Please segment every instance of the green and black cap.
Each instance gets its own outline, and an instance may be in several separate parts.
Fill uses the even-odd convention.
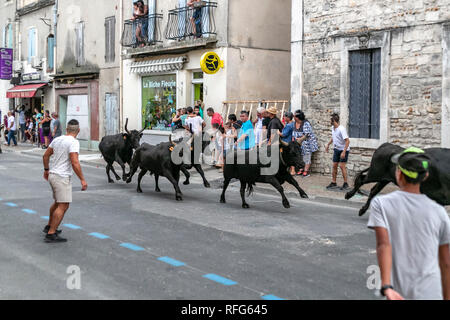
[[[415,147],[411,147],[400,153],[392,156],[391,161],[392,163],[396,164],[402,173],[409,178],[414,181],[422,181],[429,169],[430,163],[430,159],[423,150]]]

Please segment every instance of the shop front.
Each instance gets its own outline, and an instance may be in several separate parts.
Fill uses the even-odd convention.
[[[75,118],[80,124],[80,132],[78,136],[81,148],[87,150],[97,150],[99,142],[99,130],[100,126],[99,121],[99,83],[93,74],[94,79],[80,79],[76,80],[72,79],[57,78],[55,86],[56,108],[64,131],[65,131],[67,122]]]
[[[161,74],[163,75],[142,76],[142,105],[141,109],[142,115],[142,124],[144,128],[146,121],[147,123],[147,129],[163,131],[172,131],[172,118],[175,116],[177,108],[177,79],[176,74]]]

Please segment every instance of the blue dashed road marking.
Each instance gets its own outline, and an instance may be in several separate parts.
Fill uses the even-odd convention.
[[[100,239],[107,239],[111,237],[108,236],[100,233],[92,232],[94,233],[90,233],[89,235]]]
[[[267,300],[285,300],[281,298],[274,295],[265,295],[261,297],[262,299]]]
[[[37,212],[33,210],[29,209],[23,209],[22,211],[28,214],[37,214]]]
[[[7,203],[4,204],[10,207],[18,207],[18,205],[14,203],[9,202]]]
[[[48,220],[49,220],[49,216],[41,216],[41,219]]]
[[[64,226],[71,229],[75,230],[82,229],[81,227],[76,225],[70,224],[63,224],[63,226]]]
[[[173,266],[178,267],[186,265],[186,264],[180,261],[173,259],[169,257],[161,257],[157,260],[164,262]]]
[[[123,243],[119,245],[126,248],[127,248],[134,251],[144,251],[145,249],[139,246],[133,244],[127,243]]]
[[[236,282],[231,280],[217,275],[215,274],[206,274],[208,275],[204,275],[203,277],[208,279],[222,284],[228,286],[235,285],[238,283]]]

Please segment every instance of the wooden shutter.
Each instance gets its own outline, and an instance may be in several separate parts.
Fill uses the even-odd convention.
[[[114,15],[113,17],[109,17],[105,19],[105,61],[108,62],[114,62],[115,60],[115,39],[116,19]]]
[[[374,50],[351,51],[349,55],[350,77],[350,92],[349,115],[349,136],[355,138],[379,139],[380,133],[380,80],[381,64],[380,66],[381,52],[378,48]]]

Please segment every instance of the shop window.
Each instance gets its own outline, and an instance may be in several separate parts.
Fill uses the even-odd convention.
[[[11,23],[8,23],[3,29],[3,39],[1,45],[2,47],[9,48],[13,48],[13,27]]]
[[[146,121],[148,121],[148,128],[154,130],[170,131],[172,119],[176,112],[176,75],[158,75],[154,76],[142,77],[142,125],[144,126]]]

